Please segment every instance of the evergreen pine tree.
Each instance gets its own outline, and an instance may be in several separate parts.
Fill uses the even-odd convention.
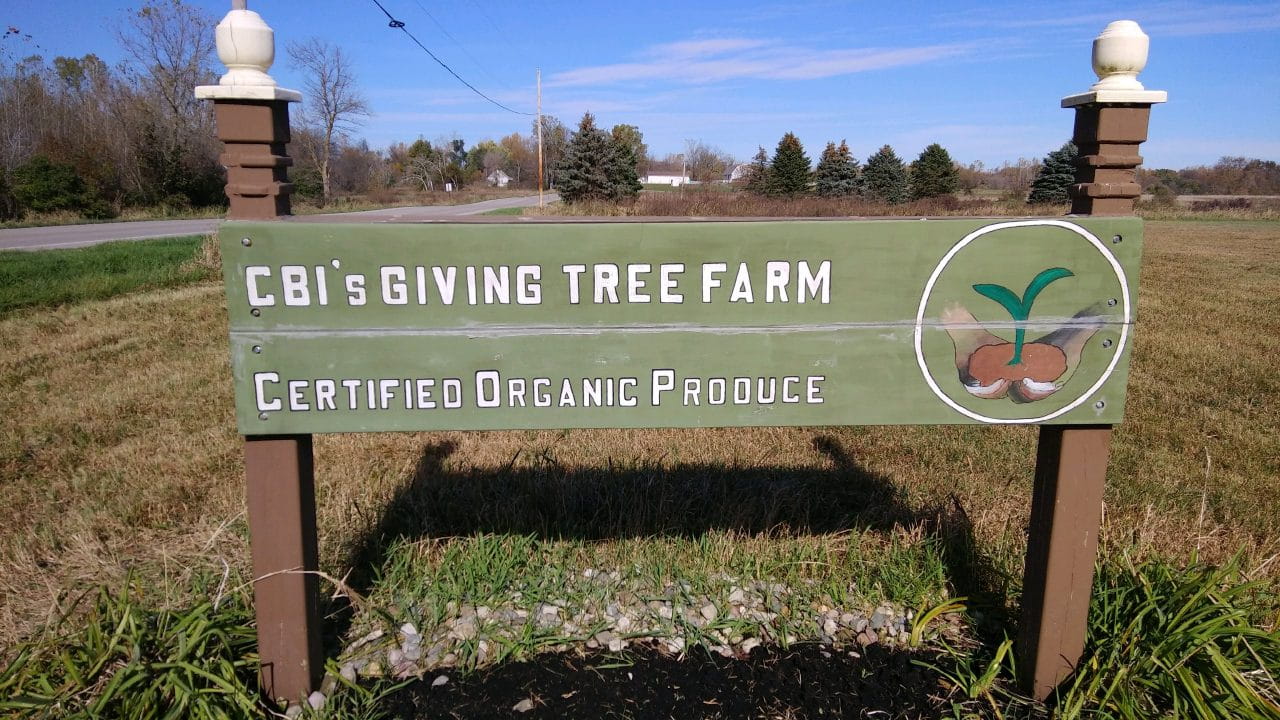
[[[844,173],[852,189],[850,194],[862,194],[864,189],[864,181],[862,175],[862,169],[857,159],[853,157],[846,141],[842,139],[842,141],[838,148],[838,151],[844,164]]]
[[[632,199],[636,197],[642,188],[639,176],[639,169],[640,159],[632,146],[616,138],[612,138],[615,146],[615,161],[611,164],[609,175],[611,183],[611,199],[617,200]]]
[[[1060,203],[1069,201],[1068,190],[1075,181],[1075,162],[1078,155],[1078,148],[1069,141],[1059,149],[1051,152],[1047,155],[1037,176],[1032,183],[1027,203]]]
[[[868,159],[862,173],[864,193],[868,198],[890,203],[901,203],[907,199],[908,189],[907,174],[904,165],[890,146],[886,144]]]
[[[911,167],[910,176],[911,198],[918,199],[937,197],[951,194],[958,188],[959,174],[947,150],[937,143],[933,143],[924,149]]]
[[[746,174],[746,189],[750,192],[762,194],[767,193],[769,176],[769,160],[767,152],[762,146],[758,146],[758,152],[753,158]]]
[[[595,199],[602,200],[616,200],[634,197],[640,189],[634,161],[612,138],[597,127],[592,113],[585,113],[556,168],[557,188],[562,199],[569,203]]]
[[[846,141],[842,141],[838,148],[834,143],[829,143],[823,153],[815,173],[816,188],[819,195],[827,197],[836,197],[853,195],[859,191],[858,163],[851,155]]]
[[[798,138],[792,133],[788,131],[779,142],[770,165],[768,190],[771,194],[792,195],[808,192],[810,178],[810,162]]]

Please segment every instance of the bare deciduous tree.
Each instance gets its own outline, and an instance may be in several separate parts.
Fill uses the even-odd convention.
[[[212,17],[198,7],[176,0],[149,0],[130,17],[128,25],[116,33],[119,41],[134,61],[145,85],[174,119],[181,123],[202,125],[191,130],[211,130],[211,114],[207,104],[195,98],[192,90],[195,86],[212,83],[216,77],[212,62],[215,48]]]
[[[705,143],[699,140],[687,140],[685,158],[690,178],[698,182],[714,182],[722,180],[726,170],[734,164],[734,158],[718,148]]]
[[[331,166],[336,140],[343,138],[360,125],[370,112],[367,102],[358,88],[348,59],[341,49],[315,37],[302,42],[289,44],[288,53],[295,67],[306,74],[303,88],[305,100],[302,116],[302,123],[316,127],[320,147],[306,147],[319,169],[322,183],[322,195],[325,203],[332,197]]]

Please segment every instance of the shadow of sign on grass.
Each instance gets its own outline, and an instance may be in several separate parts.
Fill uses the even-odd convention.
[[[384,508],[377,523],[360,540],[349,562],[351,587],[369,593],[394,547],[408,540],[516,534],[544,541],[599,541],[664,537],[694,539],[714,530],[745,535],[821,536],[849,532],[888,532],[920,527],[924,542],[936,543],[950,590],[991,609],[987,631],[999,634],[1006,587],[974,545],[972,524],[955,497],[935,507],[915,508],[901,485],[864,467],[834,436],[814,432],[812,447],[831,461],[827,467],[750,467],[718,464],[649,462],[599,467],[563,466],[549,451],[517,467],[518,456],[504,467],[455,470],[446,462],[458,447],[449,441],[425,445],[414,471]],[[912,659],[934,662],[934,652],[893,646],[839,647],[800,643],[787,649],[767,645],[727,659],[693,646],[682,659],[642,645],[622,654],[539,653],[523,662],[505,662],[462,676],[453,668],[434,669],[396,695],[406,713],[448,706],[450,717],[489,717],[528,697],[550,717],[757,717],[785,707],[803,708],[803,716],[855,716],[881,709],[893,716],[929,717],[929,696],[943,694],[937,673],[910,663]],[[353,619],[351,608],[333,607],[327,634],[334,643],[344,636]],[[442,688],[429,685],[442,672],[453,679]]]
[[[948,581],[958,593],[995,606],[1003,603],[1008,583],[975,548],[972,525],[956,497],[923,510],[909,504],[906,490],[887,477],[864,468],[834,437],[816,432],[812,446],[832,461],[829,467],[748,467],[719,464],[664,464],[660,461],[590,468],[561,464],[547,451],[531,464],[516,468],[516,457],[505,467],[456,471],[445,467],[456,446],[450,441],[425,445],[413,473],[387,503],[378,522],[357,542],[347,565],[351,570],[349,584],[358,591],[366,591],[386,558],[386,551],[398,541],[494,534],[532,536],[540,540],[594,541],[662,536],[692,538],[717,529],[747,535],[782,533],[813,535],[920,527],[941,549]]]
[[[856,657],[814,645],[801,645],[788,650],[761,647],[746,658],[728,659],[694,648],[682,660],[647,649],[621,655],[598,654],[582,657],[566,654],[544,654],[529,662],[505,664],[462,677],[448,672],[449,681],[434,687],[438,672],[410,684],[386,699],[391,716],[406,718],[689,718],[821,717],[852,718],[943,718],[938,673],[913,663],[921,654],[875,646],[859,650]],[[524,712],[512,710],[523,702]]]

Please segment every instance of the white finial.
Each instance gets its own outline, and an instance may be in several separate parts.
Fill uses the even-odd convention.
[[[1062,107],[1069,107],[1092,103],[1152,104],[1166,102],[1168,93],[1161,91],[1147,91],[1137,77],[1146,65],[1149,51],[1149,38],[1134,20],[1119,20],[1110,23],[1093,41],[1092,67],[1099,80],[1092,85],[1089,92],[1063,98]]]
[[[217,26],[215,32],[218,57],[229,70],[220,78],[219,85],[263,85],[274,86],[277,82],[266,73],[275,60],[274,32],[257,13],[246,9],[243,1],[235,4],[241,6],[231,10]]]
[[[300,101],[301,95],[295,91],[278,88],[275,80],[267,73],[275,58],[274,30],[257,13],[247,9],[247,0],[232,0],[232,8],[215,28],[216,45],[218,57],[227,68],[227,72],[221,77],[217,86],[203,86],[196,88],[196,97],[202,99],[243,99]]]
[[[1144,86],[1136,78],[1146,65],[1149,49],[1149,38],[1135,21],[1129,20],[1119,20],[1111,23],[1093,40],[1092,67],[1099,80],[1092,86],[1092,90],[1145,90]]]

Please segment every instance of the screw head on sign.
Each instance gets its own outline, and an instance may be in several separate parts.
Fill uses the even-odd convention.
[[[246,237],[245,237],[243,238],[242,238],[241,242],[243,246],[247,247],[251,246],[252,242],[250,238]]]
[[[1095,409],[1101,410],[1105,408],[1105,401],[1099,400],[1094,405]]]
[[[260,354],[262,351],[262,346],[258,345],[254,345],[252,348],[252,352],[256,354]]]
[[[259,419],[263,421],[267,420],[269,416],[266,412],[261,412],[258,416]]]
[[[1102,340],[1102,345],[1104,348],[1108,348],[1112,346],[1113,342],[1110,338]]]
[[[1112,307],[1116,306],[1118,301],[1114,298],[1112,298],[1107,301],[1107,305]]]
[[[1117,244],[1121,242],[1123,239],[1122,235],[1118,234],[1117,234],[1113,236],[1112,240],[1113,244]]]
[[[252,316],[257,317],[261,315],[261,310],[257,308],[253,308],[249,311]]]

